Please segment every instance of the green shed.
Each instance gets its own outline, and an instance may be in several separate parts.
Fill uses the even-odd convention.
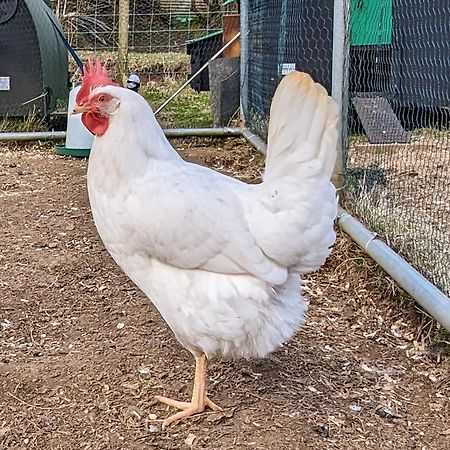
[[[59,101],[67,102],[69,85],[68,62],[68,54],[63,42],[54,27],[58,26],[58,21],[44,0],[5,0],[0,2],[0,117],[9,116],[19,117],[28,115],[33,110],[44,118],[54,111]]]
[[[381,45],[392,44],[393,31],[392,29],[393,21],[392,0],[351,0],[351,12],[350,16],[351,24],[351,28],[350,42],[352,46]]]
[[[357,94],[374,94],[388,99],[394,108],[438,107],[446,117],[450,101],[450,48],[448,44],[450,36],[450,0],[351,0],[350,23],[351,28],[350,43],[350,92]]]
[[[350,0],[350,42],[351,46],[350,55],[351,60],[350,69],[350,91],[355,92],[388,92],[392,79],[392,66],[394,33],[393,26],[393,0]]]

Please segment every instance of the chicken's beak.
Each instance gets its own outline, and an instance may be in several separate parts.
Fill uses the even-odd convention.
[[[81,105],[75,104],[75,105],[72,110],[71,114],[78,114],[86,112],[87,110],[86,104]]]

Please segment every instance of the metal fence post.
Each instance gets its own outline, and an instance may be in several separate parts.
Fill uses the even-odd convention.
[[[285,62],[286,54],[286,45],[287,23],[287,12],[288,0],[281,0],[280,25],[280,30],[278,40],[278,75],[283,75],[283,65],[286,61]]]
[[[341,111],[341,121],[339,125],[339,131],[340,137],[338,145],[338,154],[332,179],[337,189],[343,186],[344,163],[345,159],[344,155],[347,143],[347,117],[348,91],[347,87],[349,54],[348,29],[349,0],[334,0],[333,25],[333,44],[332,67],[332,96],[337,103]]]
[[[240,25],[241,29],[240,40],[241,45],[240,68],[240,117],[242,126],[245,126],[247,117],[246,116],[248,109],[248,74],[249,52],[248,43],[249,25],[248,21],[249,7],[249,0],[241,0],[240,5]]]

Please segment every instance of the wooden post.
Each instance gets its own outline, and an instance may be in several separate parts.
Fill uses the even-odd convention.
[[[223,45],[227,44],[240,30],[240,14],[227,14],[222,17],[223,35]],[[237,40],[229,47],[224,51],[223,56],[225,58],[231,58],[240,56],[240,42],[241,41]]]
[[[119,11],[118,34],[118,77],[117,81],[123,86],[125,85],[128,73],[128,41],[129,19],[129,0],[119,0]]]

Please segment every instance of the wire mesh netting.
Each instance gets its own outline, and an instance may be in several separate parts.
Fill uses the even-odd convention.
[[[145,1],[129,0],[129,45],[132,50],[154,53],[162,53],[183,51],[188,40],[223,29],[221,20],[223,11],[227,9],[221,0],[149,0]],[[120,13],[119,2],[106,0],[66,0],[52,2],[56,13],[74,47],[80,49],[98,51],[113,51],[117,49],[118,26]]]
[[[130,1],[83,0],[10,0],[0,3],[0,35],[2,47],[0,54],[0,114],[2,131],[38,131],[55,125],[53,117],[65,118],[69,85],[80,83],[81,74],[74,60],[67,57],[67,44],[55,28],[61,29],[83,62],[90,57],[98,57],[103,61],[113,77],[119,79],[119,24],[125,16],[128,24],[127,43],[127,75],[134,74],[140,78],[139,92],[147,97],[155,110],[193,74],[198,71],[229,39],[229,23],[223,17],[234,18],[234,32],[239,31],[238,0],[165,0]],[[209,68],[207,67],[158,117],[163,125],[169,127],[193,127],[210,126],[213,120],[210,104]],[[125,2],[127,14],[121,7]],[[5,117],[15,119],[6,122]]]
[[[444,292],[450,295],[450,152],[449,135],[450,77],[450,3],[446,0],[430,2],[423,0],[350,0],[349,5],[346,38],[348,45],[346,88],[348,92],[348,103],[343,106],[344,127],[348,137],[344,154],[345,206]],[[244,55],[247,59],[242,84],[243,97],[242,102],[246,126],[261,136],[266,137],[270,103],[275,88],[284,74],[294,69],[308,72],[331,92],[333,51],[333,1],[316,2],[311,0],[289,0],[273,1],[247,0],[248,20],[244,20],[246,47]]]
[[[226,41],[228,30],[224,16],[230,17],[238,12],[238,0],[150,0],[143,2],[135,0],[129,0],[128,5],[128,73],[138,75],[141,83],[139,92],[147,98],[155,110],[193,74],[197,72],[209,59],[220,50]],[[70,41],[84,60],[91,56],[100,57],[113,75],[118,74],[118,41],[120,12],[119,3],[99,0],[92,2],[75,0],[57,8],[58,13]],[[210,96],[209,66],[188,84],[190,85],[156,117],[164,127],[198,127],[211,126],[213,121]]]
[[[245,65],[243,89],[243,106],[247,126],[262,136],[266,137],[271,98],[281,78],[289,72],[296,69],[308,72],[329,89],[331,85],[333,0],[325,0],[318,6],[315,0],[251,0],[247,2],[248,17],[244,18],[248,27],[248,61]]]
[[[348,128],[350,136],[345,182],[346,186],[346,207],[363,219],[370,228],[384,236],[388,243],[446,293],[450,295],[450,144],[449,140],[450,70],[450,3],[445,0],[430,2],[422,0],[381,0],[377,1],[352,1],[350,21],[350,83],[351,101]]]
[[[224,13],[237,9],[236,1],[227,2],[224,6],[223,0],[149,0],[145,1],[129,0],[127,5],[128,13],[128,65],[130,71],[138,73],[144,82],[150,78],[172,77],[185,78],[190,73],[192,53],[201,53],[204,58],[213,55],[222,41],[222,17]],[[119,1],[99,0],[94,1],[82,0],[53,1],[56,14],[60,20],[71,44],[79,52],[83,59],[93,54],[112,63],[116,62],[119,43],[119,24],[122,13]],[[193,86],[198,90],[206,90],[198,84]]]

